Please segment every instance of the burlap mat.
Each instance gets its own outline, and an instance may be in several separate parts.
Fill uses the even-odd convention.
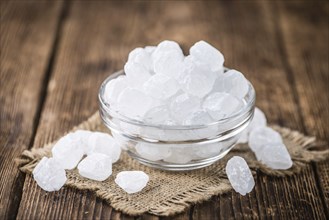
[[[278,170],[273,170],[263,165],[256,160],[254,155],[246,145],[238,145],[223,159],[209,167],[193,171],[183,172],[172,172],[153,169],[140,164],[127,156],[127,154],[123,153],[119,162],[113,165],[113,174],[106,181],[98,182],[81,177],[76,170],[67,171],[67,181],[65,185],[83,190],[89,190],[94,192],[99,197],[105,200],[114,208],[130,215],[139,215],[145,213],[149,213],[162,216],[167,216],[184,211],[190,204],[197,203],[208,199],[212,196],[224,193],[232,189],[225,173],[225,166],[228,159],[235,155],[239,155],[245,158],[255,176],[257,169],[266,174],[276,176],[291,175],[300,171],[302,167],[311,161],[318,161],[323,160],[329,156],[329,150],[325,144],[321,146],[316,143],[314,137],[307,137],[296,131],[276,126],[271,126],[283,135],[284,141],[293,160],[293,168],[284,171]],[[142,170],[150,176],[150,180],[147,186],[141,192],[129,195],[121,189],[114,183],[114,179],[117,173],[126,170]],[[44,156],[51,156],[51,152],[52,142],[42,148],[23,151],[21,158],[16,159],[20,170],[26,173],[31,174],[38,161]],[[102,124],[97,112],[96,114],[72,130],[81,129],[104,131],[108,131]]]

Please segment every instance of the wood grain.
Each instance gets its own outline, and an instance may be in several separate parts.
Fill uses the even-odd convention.
[[[250,1],[242,3],[232,2],[225,2],[225,7],[210,1],[207,5],[202,4],[195,6],[202,14],[193,21],[208,24],[208,27],[221,27],[214,31],[208,30],[204,32],[200,30],[193,31],[198,38],[206,37],[209,42],[218,42],[217,46],[225,54],[227,66],[236,68],[242,71],[254,85],[257,93],[257,105],[264,110],[268,118],[269,123],[275,123],[299,130],[303,128],[300,115],[296,114],[298,107],[295,101],[284,65],[281,52],[278,47],[274,9],[269,3]],[[319,197],[308,197],[310,193],[320,195],[315,179],[313,170],[309,167],[299,176],[282,179],[278,178],[270,178],[259,173],[256,183],[255,191],[247,197],[241,197],[232,191],[231,196],[224,196],[220,198],[220,210],[226,210],[218,214],[223,219],[250,217],[276,217],[285,219],[309,217],[324,218],[325,213],[322,201]],[[200,208],[202,213],[198,216],[206,216],[208,209]],[[286,184],[294,187],[289,190],[281,190],[286,188]],[[212,210],[216,210],[216,205],[214,204]],[[305,182],[306,177],[311,180]]]
[[[1,85],[0,104],[0,219],[10,219],[15,218],[20,202],[23,184],[25,176],[17,170],[14,159],[20,155],[23,150],[29,148],[33,142],[41,105],[40,98],[46,86],[44,83],[47,68],[51,55],[56,34],[56,28],[59,17],[61,2],[38,2],[33,1],[27,2],[5,2],[1,1],[1,34],[0,43],[1,59],[0,81]]]
[[[15,67],[14,77],[1,65],[1,82],[5,79],[12,80],[3,91],[5,95],[11,94],[16,83],[28,85],[29,90],[17,90],[13,98],[4,99],[1,92],[1,106],[12,106],[5,110],[1,109],[1,147],[4,137],[11,137],[1,152],[1,160],[9,161],[23,149],[15,147],[33,143],[33,147],[38,147],[61,136],[75,125],[86,119],[97,110],[97,90],[103,79],[116,70],[121,69],[129,51],[138,46],[153,45],[164,39],[171,39],[180,43],[186,53],[192,44],[201,39],[208,41],[218,48],[225,54],[227,66],[241,70],[254,85],[257,92],[257,105],[267,113],[269,122],[299,130],[328,140],[328,109],[328,44],[324,43],[328,37],[327,19],[328,15],[328,2],[312,3],[301,2],[293,3],[253,1],[239,2],[205,2],[161,1],[108,2],[74,1],[64,6],[67,15],[61,18],[59,3],[53,3],[48,8],[42,3],[39,9],[34,8],[33,16],[26,12],[20,15],[19,5],[9,10],[9,3],[1,4],[1,22],[6,18],[20,18],[30,24],[28,18],[36,16],[33,20],[33,28],[42,27],[49,32],[35,33],[27,38],[17,39],[19,45],[25,45],[22,56],[17,57],[17,52],[8,49],[17,46],[14,40],[20,36],[25,36],[26,28],[8,26],[8,38],[1,37],[1,47],[7,47],[6,53],[1,52],[1,62],[8,60],[7,55],[3,59],[3,54],[10,54],[11,65]],[[272,218],[289,219],[328,219],[328,175],[329,166],[327,162],[313,166],[309,165],[301,174],[292,177],[278,178],[257,174],[255,189],[245,197],[233,192],[214,197],[208,202],[193,205],[181,215],[165,218],[148,215],[133,217],[125,215],[111,208],[108,204],[89,192],[66,188],[54,193],[48,193],[40,189],[29,175],[26,178],[22,189],[22,182],[15,187],[9,186],[15,179],[5,183],[8,188],[0,192],[7,196],[5,213],[18,208],[17,201],[21,199],[17,219],[245,219]],[[46,67],[47,56],[50,52],[44,46],[50,44],[58,37],[54,53],[53,65]],[[47,38],[46,42],[35,47],[37,39]],[[58,19],[63,20],[57,32],[54,27]],[[35,57],[31,56],[31,46],[41,56]],[[26,59],[21,65],[14,65],[19,57]],[[26,66],[31,68],[25,76],[21,72]],[[49,14],[43,19],[37,16],[46,16],[38,10],[45,10]],[[42,65],[42,59],[36,64],[34,60],[41,57],[45,60]],[[35,141],[32,132],[32,127],[36,128]],[[47,90],[42,94],[42,86],[47,86]],[[12,167],[3,170],[7,172],[13,171]],[[30,101],[26,106],[23,98]],[[20,194],[17,199],[11,195]],[[6,121],[6,125],[2,127],[2,121]],[[40,108],[41,118],[37,117]],[[14,139],[19,134],[19,140]]]
[[[328,142],[322,146],[328,148],[329,138],[329,103],[328,99],[329,89],[329,68],[328,64],[329,56],[329,30],[328,26],[329,8],[329,3],[325,1],[315,1],[302,4],[296,2],[292,2],[285,4],[279,3],[278,6],[280,13],[280,20],[282,35],[282,43],[284,47],[290,74],[293,82],[292,87],[295,91],[298,102],[299,111],[302,116],[304,128],[304,132],[310,135],[315,136]],[[321,187],[323,202],[326,207],[326,214],[329,219],[329,161],[316,165],[316,172],[318,176],[319,187]],[[303,28],[298,27],[303,26]]]
[[[34,147],[38,147],[61,136],[75,125],[86,119],[98,109],[97,95],[100,84],[108,75],[121,68],[130,49],[137,46],[133,44],[137,39],[124,43],[124,39],[130,37],[130,31],[133,27],[133,10],[130,19],[122,19],[125,9],[124,5],[120,3],[107,5],[102,2],[95,3],[89,2],[74,2],[69,6],[67,18],[64,23],[52,74],[49,84],[46,101],[37,132]],[[55,193],[48,193],[40,189],[31,177],[27,175],[23,190],[22,201],[18,213],[18,218],[41,219],[81,219],[108,218],[121,219],[127,217],[113,211],[108,204],[101,202],[91,193],[83,192],[73,189],[65,188]],[[127,46],[128,42],[131,46]]]

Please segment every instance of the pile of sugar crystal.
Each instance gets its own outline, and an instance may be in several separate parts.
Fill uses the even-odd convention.
[[[172,41],[163,41],[157,47],[149,46],[142,48],[137,48],[130,52],[127,62],[124,67],[125,75],[110,81],[105,88],[105,98],[107,103],[118,112],[126,117],[143,121],[149,124],[164,125],[196,125],[207,124],[228,117],[241,109],[246,104],[243,100],[249,89],[249,84],[243,74],[235,70],[229,70],[224,73],[224,57],[216,48],[203,41],[199,41],[190,48],[190,54],[186,57],[177,43]],[[52,158],[43,157],[32,173],[40,188],[49,191],[59,190],[65,183],[66,179],[65,169],[73,169],[78,166],[79,174],[84,177],[99,181],[106,180],[112,173],[112,164],[119,160],[121,152],[121,148],[109,134],[79,130],[63,137],[56,143],[52,150]],[[267,126],[265,114],[256,107],[253,120],[241,135],[239,142],[244,143],[248,142],[257,159],[272,169],[289,169],[292,165],[292,161],[280,134]],[[137,153],[149,160],[155,161],[160,160],[171,163],[186,163],[192,160],[210,157],[218,154],[221,150],[220,146],[210,145],[194,149],[189,146],[177,147],[173,145],[159,148],[151,144],[139,143],[135,148]],[[234,189],[242,195],[250,192],[255,184],[249,168],[244,159],[240,157],[233,157],[227,162],[226,171],[227,175]],[[123,171],[117,175],[115,182],[128,193],[136,193],[143,189],[149,180],[148,175],[141,171]]]
[[[281,170],[289,169],[293,164],[289,153],[283,141],[281,136],[278,132],[267,126],[267,120],[265,115],[260,109],[256,107],[254,112],[254,116],[251,122],[247,128],[243,132],[240,138],[239,143],[247,143],[251,149],[255,154],[257,159],[269,167],[273,169],[283,169]]]
[[[43,157],[41,161],[37,165],[33,172],[34,179],[35,179],[40,187],[47,191],[59,190],[65,183],[66,179],[66,175],[65,170],[72,170],[79,164],[78,169],[81,176],[95,180],[103,181],[110,176],[112,172],[112,163],[116,162],[119,158],[121,153],[121,149],[110,135],[98,132],[92,132],[85,130],[78,130],[68,134],[59,139],[52,149],[52,158]],[[58,184],[52,187],[54,180]]]
[[[246,104],[242,101],[249,89],[249,84],[243,74],[235,70],[230,70],[224,73],[224,55],[214,47],[204,41],[200,41],[194,44],[190,49],[188,56],[184,56],[181,48],[175,41],[164,41],[156,46],[148,46],[144,48],[137,48],[130,52],[127,62],[124,67],[125,75],[119,77],[110,81],[105,88],[105,100],[113,109],[129,118],[143,121],[149,124],[164,125],[199,125],[203,122],[198,119],[203,118],[209,119],[207,123],[219,120],[229,116],[240,110]]]
[[[52,158],[43,157],[33,171],[33,176],[39,186],[46,191],[57,191],[64,185],[67,179],[65,170],[71,170],[77,167],[80,175],[86,178],[98,181],[105,181],[112,173],[112,164],[119,160],[121,153],[121,148],[109,134],[98,132],[92,132],[85,130],[77,130],[76,132],[70,133],[59,139],[59,141],[52,147]],[[133,184],[134,178],[138,179],[138,174],[145,176],[146,174],[137,173],[131,179],[132,183],[126,180],[126,185]],[[145,187],[139,187],[138,191]],[[145,185],[148,183],[144,181]]]
[[[254,116],[251,122],[241,135],[239,143],[248,143],[249,147],[255,154],[257,160],[261,162],[267,166],[273,169],[277,169],[282,170],[289,169],[293,164],[289,153],[286,147],[283,142],[281,135],[270,127],[267,127],[267,120],[264,113],[260,109],[256,107],[254,112]],[[226,169],[226,173],[231,184],[234,190],[241,194],[241,195],[245,195],[251,191],[255,184],[255,183],[249,168],[245,160],[240,157],[234,156],[227,162]]]

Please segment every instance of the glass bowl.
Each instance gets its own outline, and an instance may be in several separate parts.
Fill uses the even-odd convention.
[[[238,112],[226,118],[207,124],[186,126],[168,125],[147,124],[142,121],[129,118],[116,111],[105,101],[104,96],[105,88],[109,81],[125,73],[121,70],[108,77],[102,84],[99,91],[99,103],[100,115],[106,127],[109,128],[113,136],[120,146],[133,158],[143,164],[148,166],[165,170],[181,171],[197,169],[208,166],[225,156],[234,146],[239,138],[241,133],[248,125],[253,117],[256,96],[252,85],[248,80],[249,90],[243,100],[246,104]]]

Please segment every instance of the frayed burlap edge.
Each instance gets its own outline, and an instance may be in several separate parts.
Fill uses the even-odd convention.
[[[224,158],[218,162],[208,167],[196,171],[180,172],[170,172],[153,169],[140,164],[132,159],[128,157],[126,153],[122,154],[120,161],[113,166],[113,174],[108,180],[101,182],[91,180],[81,177],[77,172],[77,170],[67,171],[67,181],[65,185],[74,188],[93,191],[97,196],[107,201],[112,207],[129,215],[140,215],[144,213],[148,213],[163,216],[168,216],[182,212],[193,203],[198,203],[209,199],[213,196],[227,192],[232,189],[225,173],[225,166],[228,159],[235,155],[239,155],[245,158],[255,176],[257,170],[269,175],[282,177],[282,176],[295,174],[301,171],[306,164],[312,161],[320,161],[329,157],[329,150],[327,144],[323,142],[316,142],[315,138],[305,136],[299,132],[277,126],[271,126],[281,134],[293,161],[293,167],[288,170],[274,170],[269,168],[257,161],[247,145],[238,145]],[[142,170],[150,175],[150,181],[147,186],[142,192],[129,195],[116,186],[113,181],[116,174],[124,170]],[[18,166],[21,171],[26,173],[31,174],[38,161],[44,156],[51,156],[51,147],[54,145],[51,143],[46,145],[42,148],[27,150],[22,153],[21,157],[17,159]],[[99,130],[106,131],[97,112],[93,116],[73,129]]]

